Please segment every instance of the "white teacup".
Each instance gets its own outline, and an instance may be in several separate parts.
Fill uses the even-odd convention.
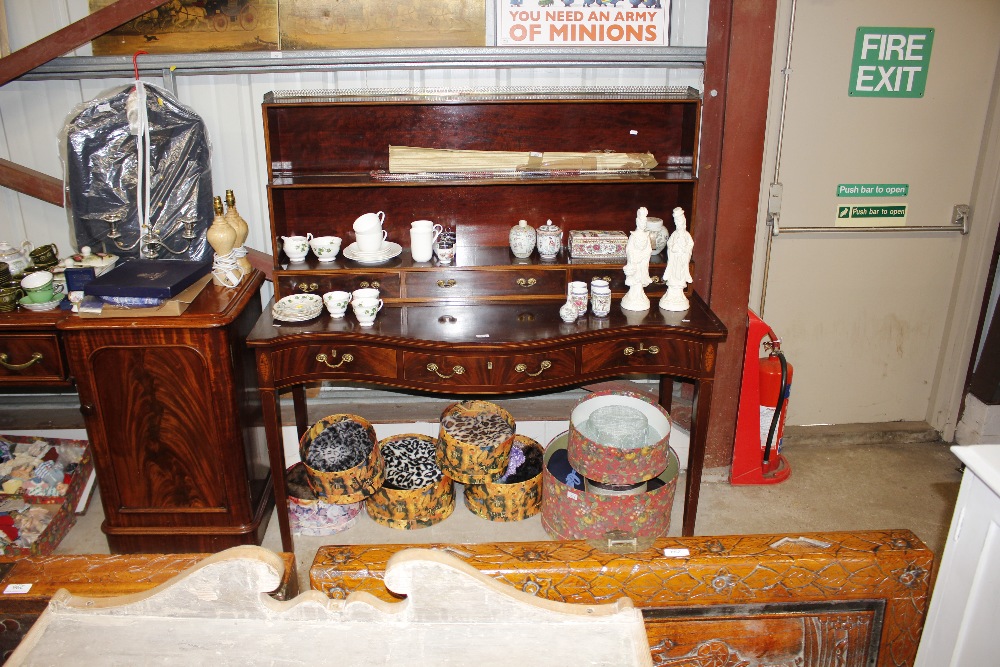
[[[341,247],[341,238],[336,236],[319,236],[313,238],[309,243],[312,250],[320,262],[329,262],[335,259]]]
[[[375,320],[377,314],[381,309],[384,302],[380,299],[363,298],[365,299],[356,299],[351,302],[351,305],[358,321],[361,326],[372,326]]]
[[[411,230],[428,231],[434,230],[435,234],[435,239],[443,230],[442,225],[433,223],[433,221],[427,220],[418,220],[411,222]]]
[[[354,221],[353,226],[354,231],[360,233],[376,231],[381,228],[385,218],[385,213],[381,211],[374,213],[366,213],[360,216]]]
[[[380,295],[379,290],[375,288],[360,288],[352,292],[350,296],[350,300],[374,299],[378,299]]]
[[[308,254],[310,248],[309,244],[313,237],[311,233],[304,236],[297,235],[289,236],[282,236],[284,252],[291,262],[300,262],[304,260]]]
[[[323,300],[324,304],[332,317],[338,319],[344,317],[347,308],[351,300],[352,294],[345,291],[333,291],[323,294]]]
[[[384,242],[387,237],[387,230],[376,229],[369,232],[357,232],[355,233],[358,250],[363,253],[376,253],[380,251]]]

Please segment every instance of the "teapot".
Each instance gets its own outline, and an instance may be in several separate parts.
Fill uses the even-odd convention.
[[[20,250],[12,246],[6,242],[0,241],[0,261],[7,263],[11,274],[16,275],[22,274],[29,265],[30,261],[27,254],[33,249],[33,245],[29,241],[25,240],[20,246]]]

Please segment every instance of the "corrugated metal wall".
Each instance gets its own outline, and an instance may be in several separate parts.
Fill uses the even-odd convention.
[[[438,88],[461,89],[503,86],[568,87],[684,85],[702,89],[701,69],[667,69],[636,64],[626,68],[538,68],[450,70],[446,69],[328,72],[180,76],[176,78],[179,101],[193,108],[205,121],[212,146],[212,175],[214,192],[235,191],[239,210],[251,225],[247,246],[271,252],[267,209],[265,156],[260,105],[265,93],[272,90],[303,90],[353,88]],[[50,81],[14,81],[0,88],[0,157],[62,179],[60,135],[65,120],[76,106],[99,97],[103,91],[130,84],[127,79],[86,79]],[[65,210],[0,187],[0,239],[16,245],[26,238],[36,245],[55,242],[64,255],[73,247]],[[18,49],[87,14],[87,0],[5,0],[11,49]],[[675,0],[671,13],[671,46],[705,46],[707,37],[708,0]],[[82,47],[74,55],[90,55],[90,47]],[[147,78],[148,83],[163,86],[162,79]]]

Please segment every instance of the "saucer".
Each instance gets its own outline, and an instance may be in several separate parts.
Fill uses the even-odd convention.
[[[22,297],[18,302],[20,306],[30,311],[39,312],[52,310],[59,306],[59,305],[66,295],[64,294],[58,294],[50,301],[38,303],[27,301],[27,297]]]
[[[283,298],[274,304],[271,315],[276,319],[288,322],[298,322],[314,318],[321,313],[324,308],[322,298],[314,294],[294,294]]]
[[[364,253],[359,250],[356,243],[351,243],[348,247],[343,250],[343,256],[351,260],[364,264],[371,264],[384,262],[401,254],[402,248],[398,243],[385,241],[383,249],[375,253]]]

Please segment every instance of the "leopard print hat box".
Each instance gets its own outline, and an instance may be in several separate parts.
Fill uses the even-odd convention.
[[[366,500],[365,507],[370,517],[376,522],[394,529],[410,530],[434,525],[452,514],[456,501],[452,479],[442,472],[436,461],[436,439],[425,435],[409,433],[387,437],[378,443],[385,462],[385,480],[383,486]]]
[[[488,401],[468,400],[450,405],[442,414],[437,452],[437,461],[443,472],[456,481],[465,484],[481,484],[492,480],[502,475],[506,469],[515,434],[515,420],[506,410]]]
[[[334,414],[319,420],[304,434],[299,443],[300,456],[305,465],[308,483],[319,500],[330,503],[341,504],[356,503],[371,495],[382,486],[384,477],[384,461],[378,446],[374,428],[367,420],[356,415],[344,414]]]

